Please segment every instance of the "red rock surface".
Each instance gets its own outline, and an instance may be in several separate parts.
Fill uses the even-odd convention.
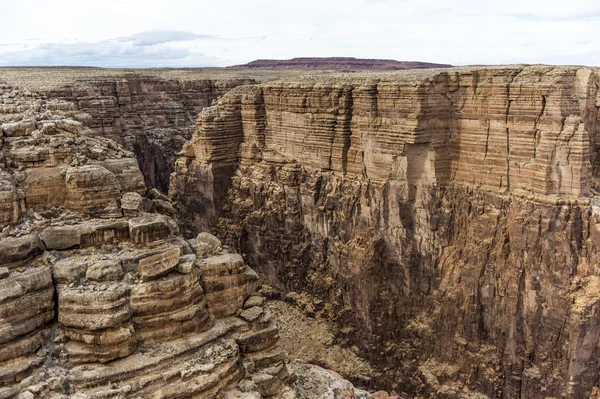
[[[397,70],[414,69],[437,68],[447,68],[452,66],[448,64],[442,64],[414,61],[400,61],[385,59],[362,59],[350,57],[326,57],[322,58],[316,57],[304,57],[302,58],[295,58],[288,60],[262,59],[256,60],[245,64],[232,66],[231,68],[263,68],[306,69],[331,69],[354,70]]]

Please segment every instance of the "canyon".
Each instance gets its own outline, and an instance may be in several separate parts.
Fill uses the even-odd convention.
[[[49,99],[43,94],[0,83],[0,206],[0,398],[157,398],[274,397],[292,399],[305,389],[301,381],[319,381],[322,392],[360,398],[367,397],[340,376],[316,367],[290,365],[295,375],[304,379],[293,384],[286,353],[278,346],[279,329],[264,307],[265,297],[258,294],[258,276],[235,251],[207,232],[186,240],[179,232],[174,208],[168,198],[157,189],[148,189],[134,154],[112,140],[92,131],[92,116],[81,111],[73,102]]]
[[[217,397],[388,397],[385,392],[368,395],[328,369],[339,371],[356,386],[397,392],[399,397],[482,398],[600,398],[598,345],[600,334],[599,224],[600,70],[586,67],[502,66],[380,72],[270,71],[257,69],[189,70],[0,69],[2,139],[0,273],[0,397]],[[368,362],[369,368],[344,367],[345,360],[319,360],[321,366],[299,366],[285,357],[284,345],[294,359],[293,345],[279,341],[278,324],[287,331],[290,314],[277,298],[313,320],[328,320],[335,343]],[[289,324],[308,336],[316,331]]]

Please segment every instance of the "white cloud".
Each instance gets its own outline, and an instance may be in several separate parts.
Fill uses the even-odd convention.
[[[171,30],[151,30],[116,39],[116,41],[123,43],[131,42],[135,46],[149,46],[172,42],[197,40],[200,39],[218,39],[215,36],[195,34],[191,32]]]
[[[502,2],[459,0],[449,3],[443,0],[304,0],[300,2],[224,0],[220,1],[208,0],[105,0],[98,2],[75,0],[22,0],[15,2],[2,1],[3,22],[0,26],[0,65],[65,65],[69,64],[107,66],[208,66],[237,64],[260,58],[287,58],[303,56],[346,56],[426,61],[457,64],[542,63],[560,63],[598,65],[600,22],[600,7],[596,0],[571,0],[566,7],[564,0],[506,0]]]
[[[0,50],[0,65],[20,65],[24,66],[41,65],[64,65],[118,67],[186,66],[218,65],[221,61],[216,58],[206,55],[199,51],[193,52],[186,46],[177,45],[182,42],[194,41],[219,40],[215,37],[182,31],[157,30],[144,32],[124,37],[98,42],[83,42],[77,41],[61,43],[51,43],[39,42],[18,46],[13,45],[11,50]]]

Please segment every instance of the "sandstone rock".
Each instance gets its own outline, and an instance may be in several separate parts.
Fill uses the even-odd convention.
[[[595,302],[594,295],[569,293],[572,272],[582,279],[596,274],[597,262],[593,261],[598,235],[592,227],[597,219],[589,204],[599,180],[598,143],[598,69],[581,67],[510,66],[376,75],[293,78],[237,88],[199,115],[197,127],[172,176],[169,195],[174,201],[186,234],[212,229],[229,244],[238,245],[248,262],[270,282],[289,291],[306,292],[324,302],[306,308],[314,313],[321,306],[343,327],[356,322],[362,332],[347,338],[358,345],[372,345],[381,364],[395,358],[395,376],[404,374],[402,386],[419,377],[407,364],[413,353],[425,353],[434,369],[442,373],[450,363],[460,372],[443,378],[454,379],[481,395],[496,396],[499,384],[505,397],[544,395],[586,397],[598,380],[589,366],[598,360],[588,349],[573,349],[572,340],[583,339],[582,334],[597,342],[595,315],[585,323],[571,306],[573,298],[585,298],[586,307]],[[475,383],[457,375],[468,375],[474,363],[491,371]],[[548,362],[537,355],[559,347],[559,362]],[[437,388],[427,383],[426,390],[436,395]],[[578,242],[573,251],[565,243]]]
[[[169,202],[170,200],[168,197],[159,190],[155,188],[152,189],[148,191],[148,195],[154,200],[164,201],[165,202]]]
[[[16,398],[21,399],[33,399],[35,398],[34,394],[29,391],[26,391],[22,393]]]
[[[174,208],[170,202],[165,201],[158,199],[156,199],[152,201],[152,209],[157,212],[163,214],[171,216],[175,215],[176,212]]]
[[[27,119],[29,120],[24,120],[19,122],[9,123],[2,124],[1,128],[5,135],[9,137],[20,136],[28,136],[36,129],[36,125],[35,120]]]
[[[389,398],[389,394],[385,391],[376,391],[378,392],[374,392],[372,395],[374,399],[387,399]]]
[[[115,175],[105,168],[98,165],[87,165],[85,166],[71,167],[67,170],[65,179],[67,190],[65,201],[65,206],[71,209],[93,213],[102,216],[120,216],[120,210],[117,205],[121,198],[120,189]]]
[[[175,269],[178,264],[180,255],[180,248],[172,248],[139,261],[139,272],[142,280],[146,281],[168,273],[172,270]]]
[[[249,322],[253,322],[257,320],[263,313],[263,308],[256,306],[247,309],[240,313],[240,317]]]
[[[87,268],[86,275],[86,279],[94,281],[111,281],[120,280],[123,276],[123,271],[120,263],[113,261],[100,261],[91,265]]]
[[[76,280],[80,280],[86,276],[89,263],[86,259],[72,259],[68,258],[66,259],[58,260],[52,267],[53,278],[56,283],[69,284]]]
[[[214,315],[219,318],[234,315],[238,310],[243,308],[243,304],[254,290],[254,284],[257,279],[256,275],[251,273],[244,265],[242,258],[236,254],[223,254],[225,255],[214,256],[204,260],[200,265],[202,272],[202,280],[206,289],[206,297],[209,305]]]
[[[0,238],[0,265],[11,264],[18,264],[31,259],[33,257],[43,252],[44,247],[37,233],[32,233],[20,237]]]
[[[196,260],[196,256],[192,254],[188,255],[185,255],[180,257],[179,262],[177,266],[177,270],[181,273],[183,274],[187,274],[191,272],[195,265]]]
[[[265,302],[266,300],[265,298],[261,296],[253,295],[248,298],[244,304],[244,309],[250,309],[248,308],[258,307],[262,306]]]
[[[121,199],[121,207],[124,212],[124,216],[128,216],[133,217],[138,216],[143,202],[141,195],[137,193],[133,192],[128,192],[123,195]]]
[[[257,331],[253,331],[240,335],[236,340],[240,346],[240,350],[244,353],[250,353],[264,350],[273,346],[279,339],[277,327],[272,326],[265,329]]]
[[[142,195],[147,191],[143,176],[135,159],[131,157],[126,158],[108,159],[102,162],[102,166],[115,175],[118,184],[122,192],[135,192]]]
[[[154,218],[150,219],[142,219],[131,221],[129,224],[129,234],[133,243],[138,244],[151,245],[165,242],[169,237],[171,233],[171,228],[166,221],[159,219]]]
[[[43,242],[48,250],[54,249],[61,250],[77,247],[84,248],[92,246],[126,241],[129,237],[129,226],[127,222],[92,221],[68,226],[46,228],[40,235]]]
[[[199,258],[202,258],[211,254],[216,253],[221,250],[221,242],[217,238],[210,234],[206,233],[201,233],[194,239],[189,241],[192,247]]]
[[[122,73],[103,72],[97,77],[98,71],[88,69],[66,74],[60,71],[47,71],[39,77],[44,87],[51,86],[44,91],[49,98],[65,100],[78,109],[89,114],[85,121],[95,135],[110,138],[125,146],[127,150],[135,152],[147,184],[151,188],[156,187],[165,192],[168,190],[169,178],[176,155],[185,141],[190,138],[196,116],[201,109],[207,106],[232,88],[240,85],[255,82],[251,78],[231,76],[209,76],[198,70],[178,71],[173,74],[168,71],[147,73],[140,70],[122,80]],[[22,83],[31,84],[35,81],[36,71],[32,71]]]

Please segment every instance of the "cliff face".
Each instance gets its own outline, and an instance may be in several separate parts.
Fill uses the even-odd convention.
[[[222,98],[217,105],[201,111],[192,140],[185,144],[172,176],[170,191],[186,233],[217,226],[219,235],[236,244],[252,267],[281,287],[314,295],[314,309],[339,321],[341,338],[360,347],[383,370],[396,389],[454,398],[472,390],[493,397],[588,397],[598,383],[598,340],[600,332],[597,248],[600,236],[596,198],[598,172],[598,72],[589,68],[506,67],[370,76],[349,76],[288,80],[236,88]]]
[[[277,348],[278,329],[263,309],[264,298],[251,297],[258,276],[244,264],[243,259],[208,233],[186,241],[179,234],[172,204],[157,190],[148,191],[133,154],[111,140],[97,137],[84,123],[91,119],[68,102],[56,101],[0,82],[0,279],[0,398],[56,399],[61,398],[189,397],[213,398],[231,389],[244,378],[246,397],[269,396],[287,391],[289,376],[284,353]]]
[[[76,108],[90,115],[89,126],[96,135],[112,139],[135,153],[148,186],[157,188],[164,192],[168,190],[168,183],[173,164],[184,142],[190,139],[197,114],[205,107],[234,87],[254,82],[250,79],[239,78],[221,79],[200,78],[181,80],[130,72],[118,76],[94,77],[61,87],[46,91],[48,97],[67,101],[75,104]]]

